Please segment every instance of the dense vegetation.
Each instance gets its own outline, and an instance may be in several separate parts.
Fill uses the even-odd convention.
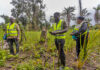
[[[47,36],[45,40],[45,43],[40,41],[42,34],[43,30],[40,29],[45,29],[44,31],[49,29],[51,24],[54,23],[54,19],[53,15],[49,15],[51,16],[48,22],[46,17],[45,10],[46,4],[44,4],[44,0],[12,0],[11,3],[13,6],[12,10],[11,11],[11,16],[13,16],[14,17],[16,22],[20,27],[22,35],[21,39],[22,39],[24,33],[22,32],[25,31],[26,39],[21,40],[20,47],[20,50],[19,55],[10,55],[8,47],[6,48],[8,49],[3,49],[4,45],[4,41],[3,38],[4,32],[6,25],[9,21],[9,16],[1,14],[0,17],[4,19],[5,21],[5,23],[0,23],[0,70],[56,70],[59,68],[58,65],[58,54],[57,50],[55,46],[54,40],[54,36],[50,35],[48,31],[47,34]],[[87,56],[84,61],[83,59],[84,49],[81,49],[80,59],[77,61],[75,61],[76,55],[76,44],[75,42],[70,35],[71,31],[72,33],[72,28],[76,25],[72,25],[74,26],[70,27],[70,22],[71,20],[76,21],[76,14],[73,12],[76,10],[75,7],[70,7],[64,8],[64,9],[61,13],[61,18],[65,20],[67,24],[69,29],[67,33],[66,34],[66,42],[64,48],[64,49],[66,56],[66,65],[65,70],[100,70],[100,24],[99,23],[100,19],[99,14],[100,9],[100,5],[98,5],[95,9],[94,7],[95,13],[95,17],[94,17],[97,24],[94,26],[91,25],[90,29],[89,40],[87,48]],[[82,9],[81,4],[81,0],[79,0],[80,11],[80,15],[86,17],[87,17],[91,14],[86,8]],[[87,18],[86,21],[90,22],[93,19]],[[15,46],[14,47],[15,49]],[[15,51],[16,53],[16,50]]]
[[[9,55],[9,51],[8,49],[6,50],[2,50],[1,48],[0,53],[0,70],[9,69],[15,70],[13,69],[22,70],[56,70],[58,67],[57,63],[58,58],[57,58],[58,56],[56,48],[54,42],[54,37],[52,36],[48,33],[47,37],[47,41],[46,45],[48,46],[44,47],[44,44],[40,44],[39,42],[40,40],[40,33],[42,32],[38,31],[27,31],[26,34],[27,40],[24,40],[22,45],[20,45],[20,51],[19,55],[13,56]],[[72,30],[69,30],[66,34],[66,41],[64,49],[66,54],[66,66],[68,66],[64,69],[67,70],[75,70],[79,69],[88,70],[92,70],[97,69],[95,70],[100,70],[100,55],[99,57],[100,53],[100,30],[91,30],[90,33],[88,46],[87,51],[88,49],[88,54],[86,60],[82,61],[81,58],[82,58],[83,50],[81,53],[81,57],[79,61],[77,62],[74,61],[76,55],[75,48],[75,41],[71,38],[70,34]],[[4,33],[3,32],[2,30],[0,36],[0,42],[1,40],[0,44],[3,44],[3,42],[2,38]]]

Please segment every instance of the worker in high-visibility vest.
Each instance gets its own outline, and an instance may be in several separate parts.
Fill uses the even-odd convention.
[[[14,54],[13,43],[17,44],[16,45],[16,54],[18,54],[19,50],[19,42],[18,42],[20,35],[20,29],[17,23],[15,23],[14,18],[11,17],[10,19],[10,23],[7,24],[6,35],[7,33],[7,41],[9,45],[10,51],[10,53],[14,55],[15,53]]]
[[[60,14],[61,13],[58,12],[54,13],[54,18],[55,22],[52,26],[53,29],[52,30],[50,33],[50,34],[55,36],[55,44],[57,49],[59,53],[59,58],[62,66],[64,67],[66,62],[65,59],[65,54],[63,48],[64,48],[65,40],[65,34],[67,31],[67,26],[66,22],[61,19],[60,18]]]
[[[82,47],[84,50],[84,57],[82,58],[85,58],[87,53],[86,48],[87,50],[88,37],[89,33],[89,29],[88,22],[87,22],[84,20],[85,18],[81,16],[77,18],[77,24],[74,29],[74,30],[71,34],[73,39],[76,40],[76,47],[77,59],[79,59],[79,57],[81,49]]]

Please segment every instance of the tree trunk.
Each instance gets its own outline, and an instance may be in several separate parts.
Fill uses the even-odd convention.
[[[80,12],[80,16],[82,16],[82,4],[81,0],[79,0],[79,4]]]
[[[47,31],[45,27],[43,27],[42,30],[40,38],[40,42],[38,43],[43,44],[44,44],[45,47],[46,45],[47,35]]]
[[[95,14],[95,20],[98,25],[99,22],[99,15],[98,17],[99,14],[98,9]]]
[[[70,19],[71,21],[70,14],[68,12],[67,17],[68,27],[69,29],[70,23]]]

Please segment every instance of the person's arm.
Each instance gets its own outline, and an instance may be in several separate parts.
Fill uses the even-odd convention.
[[[67,26],[66,22],[64,21],[62,25],[64,26],[62,26],[63,28],[63,29],[57,32],[57,31],[52,32],[52,34],[56,35],[57,34],[61,34],[67,32],[68,29]]]
[[[20,29],[18,24],[16,24],[16,28],[18,32],[18,38],[17,36],[18,40],[20,36]]]
[[[87,29],[88,28],[87,23],[83,23],[83,24],[79,30],[79,31],[74,33],[74,35],[76,35],[84,33]]]

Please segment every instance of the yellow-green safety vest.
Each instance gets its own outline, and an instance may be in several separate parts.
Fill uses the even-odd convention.
[[[64,21],[60,20],[57,25],[57,23],[54,23],[53,26],[53,30],[56,31],[61,31],[63,29],[62,22]],[[59,34],[55,35],[55,38],[58,39],[65,39],[65,33],[61,33],[63,34]]]
[[[16,23],[14,23],[10,25],[10,23],[8,23],[7,28],[7,37],[12,36],[13,37],[18,36],[18,33],[16,27]]]
[[[80,34],[83,35],[87,34],[88,31],[89,33],[89,29],[87,29],[84,33]],[[75,26],[74,30],[77,31],[79,31],[80,28],[76,28]],[[84,21],[83,24],[85,23]],[[82,24],[81,25],[82,27]]]

